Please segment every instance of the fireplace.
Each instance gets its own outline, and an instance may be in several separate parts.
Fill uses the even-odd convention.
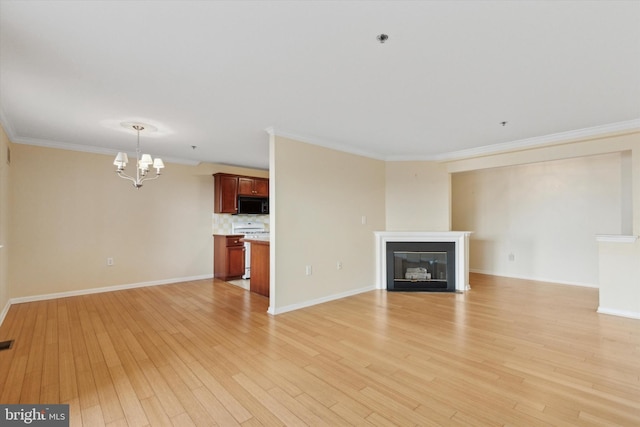
[[[376,240],[376,288],[397,291],[423,291],[462,292],[470,289],[469,282],[469,231],[417,232],[402,231],[402,232],[378,231],[374,232]]]
[[[455,256],[455,242],[387,242],[386,247],[387,281],[387,291],[415,291],[452,292],[456,291]]]

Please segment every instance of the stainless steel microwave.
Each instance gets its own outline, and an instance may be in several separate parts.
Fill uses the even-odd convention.
[[[238,214],[269,214],[269,199],[261,197],[238,197]]]

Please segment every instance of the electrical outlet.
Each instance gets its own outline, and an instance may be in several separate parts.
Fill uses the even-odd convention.
[[[114,264],[114,259],[112,257],[108,257],[107,260],[107,266],[113,266]]]
[[[361,218],[361,223],[362,225],[366,225],[367,223],[367,216],[363,215]]]
[[[514,260],[515,262],[515,254],[513,253],[509,253],[508,258],[508,260],[513,262]]]
[[[343,266],[341,261],[337,261],[337,266],[336,264],[337,270],[340,270],[344,267]]]
[[[306,265],[305,270],[305,274],[308,276],[312,275],[312,266],[310,265]]]

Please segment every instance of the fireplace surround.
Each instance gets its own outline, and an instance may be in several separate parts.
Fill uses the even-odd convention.
[[[454,292],[456,280],[455,267],[455,242],[386,242],[386,254],[387,276],[386,284],[389,291],[420,291],[443,292]]]
[[[422,232],[401,232],[379,231],[374,233],[376,240],[376,288],[381,289],[408,291],[414,290],[429,291],[465,291],[470,289],[468,260],[470,231]],[[394,272],[396,266],[400,266],[401,272]],[[443,267],[446,261],[447,267]]]

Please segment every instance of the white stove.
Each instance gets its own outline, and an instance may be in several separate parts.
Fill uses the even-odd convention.
[[[237,234],[249,237],[269,237],[269,232],[263,223],[255,222],[236,222],[232,224],[232,234]],[[241,277],[244,279],[250,279],[250,256],[251,244],[246,242],[244,243],[245,251],[245,274]]]

